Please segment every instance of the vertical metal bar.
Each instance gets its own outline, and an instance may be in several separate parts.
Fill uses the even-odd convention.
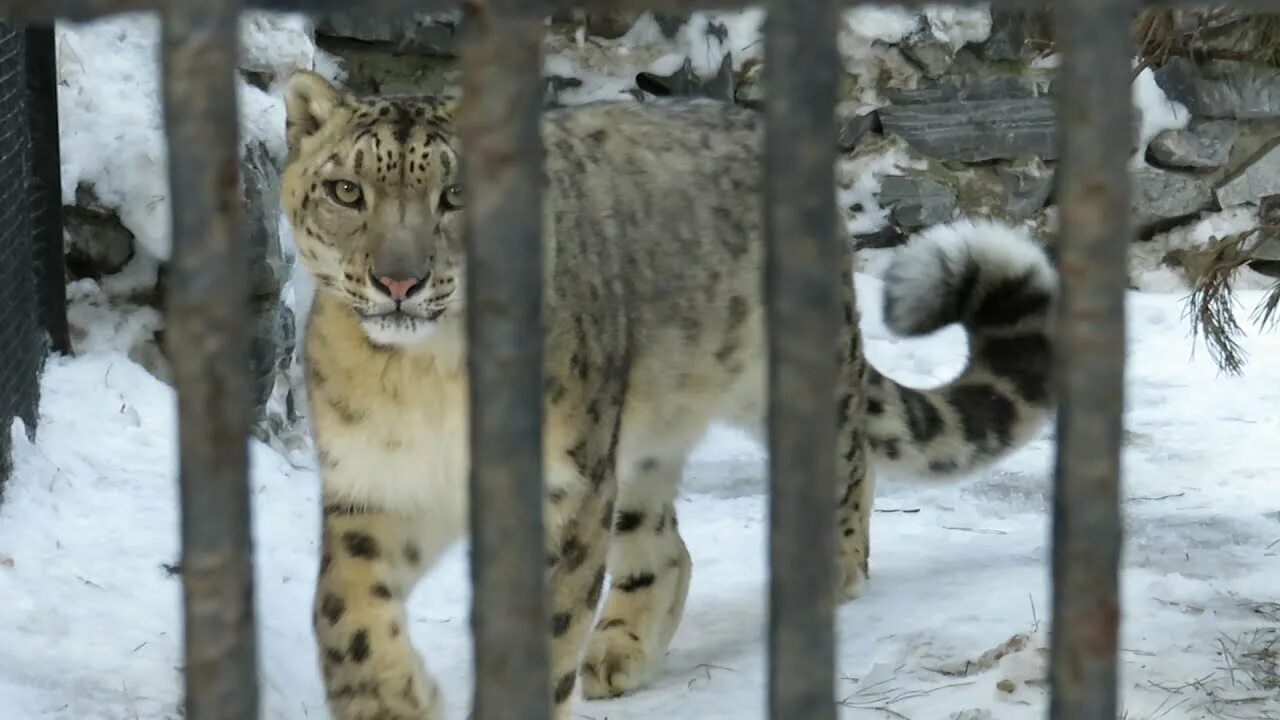
[[[40,270],[39,289],[42,321],[53,349],[60,353],[69,353],[71,348],[66,306],[60,166],[59,125],[58,117],[55,37],[52,25],[30,26],[25,30],[27,77],[34,185],[34,237]]]
[[[460,117],[468,235],[466,288],[470,414],[470,484],[475,672],[474,720],[544,720],[550,716],[548,618],[542,512],[543,341],[541,332],[542,272],[542,146],[538,120],[542,105],[541,50],[544,28],[540,18],[517,15],[520,0],[473,2],[470,35],[462,51],[463,95]]]
[[[1131,149],[1131,133],[1116,130],[1131,127],[1131,21],[1136,8],[1135,0],[1063,0],[1057,3],[1055,37],[1064,55],[1057,83],[1062,146],[1059,195],[1062,233],[1059,257],[1062,289],[1056,355],[1057,395],[1061,400],[1057,427],[1053,567],[1054,575],[1050,717],[1056,720],[1114,720],[1117,716],[1117,638],[1119,619],[1118,577],[1122,537],[1119,492],[1124,393],[1126,256],[1131,233],[1129,176],[1126,165]]]
[[[841,276],[834,191],[834,108],[840,63],[836,44],[837,2],[833,0],[771,4],[766,25],[766,144],[765,149],[766,241],[764,285],[767,308],[770,478],[770,550],[769,709],[774,720],[835,720],[834,659],[836,409],[836,342],[840,330],[838,284]]]
[[[164,106],[168,131],[173,233],[172,276],[168,285],[166,336],[178,398],[185,624],[186,720],[251,720],[259,714],[247,447],[251,414],[249,352],[249,290],[245,268],[249,256],[240,229],[241,205],[237,103],[234,81],[238,48],[238,0],[168,3],[163,15]]]

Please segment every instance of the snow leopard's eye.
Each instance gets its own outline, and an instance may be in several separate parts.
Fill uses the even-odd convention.
[[[461,185],[453,184],[446,187],[441,195],[440,206],[443,210],[456,210],[463,207],[463,198]]]
[[[344,180],[336,180],[325,183],[329,195],[335,202],[343,206],[357,209],[361,207],[364,199],[362,188],[355,182]]]

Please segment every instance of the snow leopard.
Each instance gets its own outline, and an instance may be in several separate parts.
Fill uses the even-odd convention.
[[[576,697],[613,698],[641,688],[658,669],[684,613],[694,565],[679,528],[676,499],[685,461],[713,422],[740,428],[763,440],[767,407],[764,290],[764,117],[758,111],[710,99],[671,98],[651,101],[619,100],[548,109],[539,116],[543,146],[544,519],[550,661],[548,696],[556,720],[566,720]],[[431,96],[356,95],[309,71],[297,71],[286,88],[288,158],[283,171],[282,200],[300,257],[317,288],[305,334],[306,383],[323,496],[320,560],[312,610],[318,657],[331,714],[338,720],[440,720],[443,694],[410,641],[406,601],[439,556],[468,530],[469,418],[466,351],[466,186],[454,99]],[[1054,406],[1050,370],[1057,274],[1041,247],[1019,229],[988,220],[966,219],[920,231],[899,249],[882,277],[887,328],[908,338],[960,324],[970,344],[966,366],[952,381],[933,388],[911,387],[891,379],[866,361],[854,291],[852,244],[841,227],[843,319],[830,347],[839,364],[831,402],[839,440],[830,497],[835,504],[839,602],[854,598],[867,579],[875,474],[886,469],[939,480],[963,476],[1002,459],[1035,435]]]

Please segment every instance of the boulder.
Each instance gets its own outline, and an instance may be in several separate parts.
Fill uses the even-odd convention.
[[[899,136],[917,150],[932,157],[973,163],[996,159],[1009,159],[1031,155],[1053,160],[1057,154],[1055,106],[1050,99],[1042,97],[1012,100],[955,101],[913,105],[895,105],[881,108],[879,112],[885,133]]]
[[[1157,223],[1186,217],[1209,208],[1213,203],[1213,191],[1207,180],[1197,176],[1152,168],[1141,168],[1132,172],[1132,208],[1134,223],[1138,228],[1145,228]]]
[[[1280,194],[1280,138],[1266,145],[1234,171],[1222,179],[1215,190],[1218,202],[1224,208],[1259,202],[1263,197]]]
[[[906,232],[949,221],[954,217],[958,202],[957,192],[947,185],[926,175],[913,173],[900,176],[887,176],[882,179],[878,200],[881,206],[890,209],[890,216],[895,226]]]
[[[894,105],[923,105],[952,102],[967,102],[997,100],[1016,100],[1040,97],[1049,94],[1049,79],[1023,74],[989,73],[989,68],[982,66],[982,72],[972,69],[959,73],[949,74],[938,79],[927,87],[912,89],[889,88],[884,91],[885,97]]]
[[[1155,80],[1169,98],[1186,106],[1194,115],[1206,118],[1247,120],[1280,117],[1280,72],[1273,68],[1235,60],[1214,60],[1199,64],[1185,58],[1173,58],[1154,71]]]
[[[996,6],[991,8],[991,30],[987,39],[975,47],[976,54],[984,60],[997,62],[1027,60],[1041,53],[1041,48],[1033,45],[1031,41],[1052,41],[1052,12],[1044,10],[1023,10]]]
[[[1165,168],[1207,170],[1218,169],[1228,162],[1238,131],[1232,124],[1216,121],[1191,128],[1167,130],[1156,136],[1148,146],[1148,161]]]
[[[348,11],[323,14],[316,19],[316,30],[317,40],[327,37],[383,45],[386,50],[401,53],[455,57],[458,51],[459,15],[447,14],[417,13],[404,17]]]
[[[1021,162],[999,167],[996,171],[1006,193],[1005,214],[1011,219],[1022,219],[1028,217],[1045,207],[1052,190],[1055,176],[1054,170],[1038,158],[1034,157]]]
[[[76,193],[76,204],[63,207],[63,232],[67,267],[71,273],[71,279],[84,278],[97,278],[119,272],[133,258],[135,250],[135,235],[124,226],[116,212],[98,203],[90,188],[81,186]]]

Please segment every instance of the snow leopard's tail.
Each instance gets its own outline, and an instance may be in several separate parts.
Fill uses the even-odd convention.
[[[868,437],[877,465],[896,474],[939,478],[968,473],[1001,458],[1036,435],[1055,408],[1052,372],[1054,307],[1058,294],[1057,275],[1045,252],[1022,230],[988,220],[962,220],[922,231],[900,249],[884,276],[884,310],[887,327],[902,336],[922,336],[958,322],[967,330],[970,353],[966,368],[954,381],[928,390],[906,387],[872,368],[869,376]]]

